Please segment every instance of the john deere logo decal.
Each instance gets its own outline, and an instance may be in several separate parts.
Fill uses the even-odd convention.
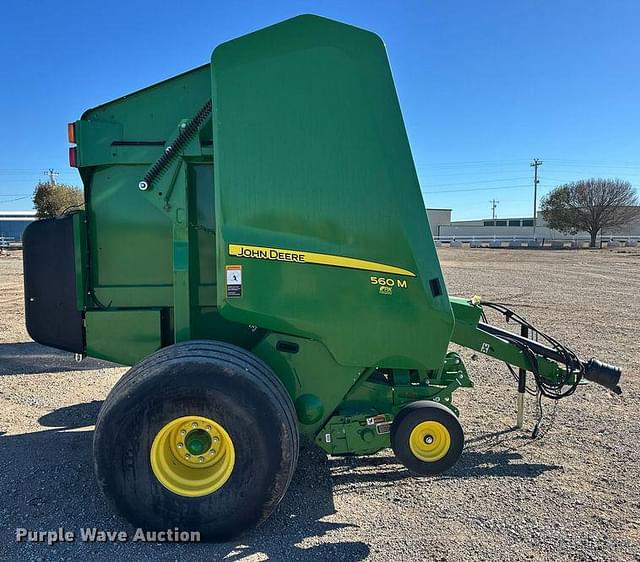
[[[326,254],[287,249],[235,244],[229,244],[228,251],[230,256],[245,258],[280,261],[332,266],[354,269],[363,270],[415,277],[414,273],[408,270],[394,266],[379,263],[355,258]]]

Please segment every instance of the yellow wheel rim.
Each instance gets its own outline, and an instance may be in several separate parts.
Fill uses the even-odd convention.
[[[450,433],[444,425],[439,422],[432,420],[428,420],[420,423],[414,427],[409,437],[409,442],[410,448],[415,457],[424,462],[434,462],[443,458],[449,450],[451,443]]]
[[[204,496],[213,493],[224,485],[231,475],[235,461],[235,452],[233,443],[229,435],[221,425],[211,419],[200,416],[186,416],[172,420],[160,429],[153,441],[150,453],[151,466],[155,476],[164,487],[178,495],[190,497]]]

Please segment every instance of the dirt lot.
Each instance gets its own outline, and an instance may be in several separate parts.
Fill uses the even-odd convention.
[[[640,559],[640,326],[640,253],[635,251],[531,251],[444,249],[440,252],[451,295],[481,296],[513,305],[532,321],[588,358],[594,356],[624,367],[623,396],[615,396],[598,386],[582,386],[574,396],[559,404],[553,425],[548,415],[544,439],[530,440],[534,417],[533,399],[528,400],[526,431],[515,431],[515,388],[503,364],[482,357],[473,363],[468,352],[463,352],[476,389],[460,391],[456,397],[468,442],[459,465],[443,477],[414,479],[387,453],[360,459],[329,458],[311,446],[304,448],[295,480],[276,514],[257,530],[232,543],[217,545],[120,543],[108,544],[65,543],[52,546],[15,542],[15,529],[54,530],[60,527],[77,532],[84,527],[132,531],[128,525],[111,513],[94,484],[91,461],[92,426],[102,400],[124,370],[92,359],[76,364],[71,356],[32,343],[23,327],[21,255],[0,256],[0,503],[0,560],[112,559],[281,560],[636,560]]]

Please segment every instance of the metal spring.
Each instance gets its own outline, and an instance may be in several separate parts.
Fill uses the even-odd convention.
[[[150,186],[157,176],[165,170],[175,155],[179,152],[195,133],[203,122],[207,119],[211,112],[212,108],[212,101],[210,99],[198,112],[194,117],[180,132],[174,141],[151,167],[145,175],[143,179],[147,186]]]

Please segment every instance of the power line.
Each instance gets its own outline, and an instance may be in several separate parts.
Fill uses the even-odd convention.
[[[427,176],[441,178],[463,176],[484,176],[488,175],[513,174],[521,171],[522,164],[520,164],[517,169],[507,169],[503,168],[493,169],[485,169],[461,171],[450,173],[441,173],[439,172],[433,173],[430,168],[425,168],[420,173]],[[422,168],[416,168],[420,171]]]
[[[502,159],[498,159],[496,160],[482,160],[460,161],[449,161],[433,162],[429,165],[436,166],[463,165],[486,164],[496,164],[517,162],[521,162],[527,159],[510,159],[506,160]]]
[[[509,181],[516,181],[525,179],[529,178],[525,176],[526,177],[506,178],[501,179],[479,180],[473,181],[457,182],[438,184],[433,184],[429,183],[429,187],[444,187],[461,185],[461,183],[468,184],[476,184],[491,183]]]
[[[604,165],[640,167],[640,161],[620,160],[611,160],[599,159],[595,160],[552,158],[546,158],[546,161],[559,164],[569,164]]]
[[[27,196],[19,197],[14,199],[4,200],[0,201],[0,203],[8,203],[21,200],[30,198],[31,196],[29,195]]]
[[[530,186],[528,185],[519,185],[515,186],[495,187],[470,188],[468,189],[442,190],[430,191],[422,190],[422,193],[429,194],[437,194],[454,193],[461,192],[488,191],[507,190],[520,189],[525,188]]]
[[[516,167],[520,168],[524,161],[522,160],[513,160],[511,161],[492,161],[433,163],[420,164],[415,167],[419,170],[430,171],[439,176],[452,175],[439,172],[438,170],[453,170],[459,175],[481,173],[478,169],[482,169],[483,174],[485,170],[494,169],[498,172]],[[611,161],[601,160],[553,159],[546,158],[547,163],[553,167],[572,168],[583,170],[586,168],[600,168],[612,170],[636,170],[640,169],[640,161]],[[459,167],[463,171],[456,171]]]

